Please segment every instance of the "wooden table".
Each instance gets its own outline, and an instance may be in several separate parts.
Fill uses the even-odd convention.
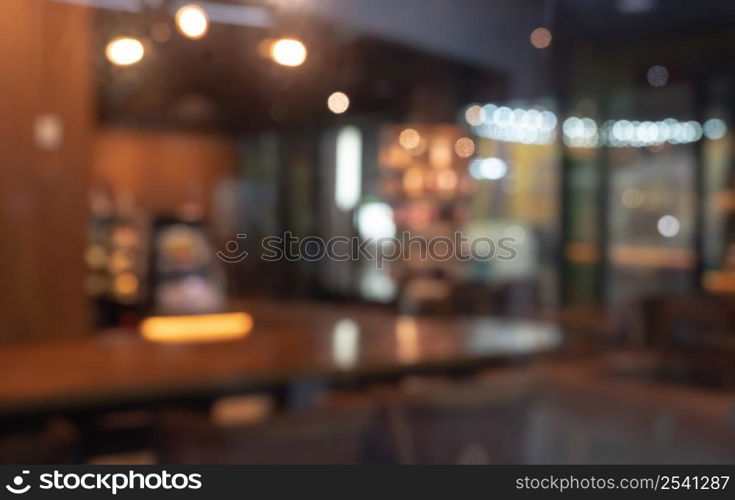
[[[556,349],[561,344],[562,334],[554,325],[522,320],[482,318],[475,319],[403,318],[382,309],[318,303],[251,301],[237,307],[253,315],[255,326],[249,335],[237,341],[177,345],[148,343],[132,331],[97,335],[84,340],[0,348],[0,419],[35,414],[96,410],[254,391],[274,391],[309,380],[322,382],[361,381],[431,371],[446,371],[478,368],[494,363],[524,359]]]

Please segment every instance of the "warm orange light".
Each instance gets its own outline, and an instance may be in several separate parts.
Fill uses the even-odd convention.
[[[205,11],[200,7],[196,5],[187,5],[180,8],[176,13],[175,18],[177,26],[180,32],[187,37],[193,39],[202,39],[206,34],[209,27],[209,20]]]
[[[445,191],[453,191],[456,187],[458,182],[457,175],[455,171],[450,169],[445,169],[438,172],[436,176],[436,185],[438,189]]]
[[[138,290],[139,282],[137,277],[132,273],[128,272],[124,272],[115,277],[114,282],[114,289],[117,294],[122,295],[134,295]]]
[[[419,356],[418,330],[415,318],[408,316],[402,316],[397,319],[395,332],[397,343],[397,353],[400,360],[405,363],[411,363],[416,361]]]
[[[425,175],[423,169],[420,167],[412,167],[405,171],[403,178],[403,187],[409,196],[418,196],[423,192],[425,179]]]
[[[126,66],[134,64],[138,62],[143,58],[145,51],[143,44],[138,39],[127,37],[119,37],[110,41],[106,47],[106,55],[109,61],[116,65],[122,66]]]
[[[277,63],[284,66],[293,67],[299,66],[305,62],[307,55],[307,50],[305,46],[301,41],[296,39],[284,38],[285,39],[280,39],[271,45],[270,50],[270,57]]]
[[[164,316],[148,318],[142,322],[140,329],[142,336],[149,341],[164,343],[194,343],[233,340],[244,337],[250,332],[253,326],[252,316],[246,313],[226,313],[218,314],[187,316]]]
[[[445,169],[450,168],[452,161],[452,145],[450,140],[445,137],[436,137],[432,142],[429,151],[429,160],[432,167],[440,169]]]
[[[406,149],[410,150],[416,148],[420,145],[421,141],[421,136],[416,130],[408,128],[402,131],[399,136],[399,143]]]
[[[134,262],[126,252],[116,251],[111,254],[108,262],[107,262],[109,270],[113,273],[121,273],[130,269],[134,266]],[[135,283],[133,286],[128,285],[127,288],[130,289],[137,290],[137,278],[132,273],[127,273],[118,275],[118,278],[124,278],[129,282]],[[119,280],[116,280],[116,288],[121,288],[117,284]]]
[[[462,137],[456,141],[455,146],[455,151],[458,156],[462,158],[468,158],[474,154],[475,150],[475,144],[473,140],[466,137]]]

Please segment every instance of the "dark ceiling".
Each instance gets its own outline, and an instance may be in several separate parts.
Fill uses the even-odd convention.
[[[261,28],[216,24],[203,41],[190,41],[175,34],[165,43],[150,40],[150,27],[158,21],[172,25],[170,12],[178,0],[139,0],[146,9],[136,14],[97,10],[98,60],[102,120],[156,126],[172,124],[242,131],[335,119],[324,109],[325,98],[335,89],[345,90],[353,97],[352,110],[361,114],[384,113],[403,119],[415,108],[412,97],[421,86],[441,93],[457,106],[475,99],[530,97],[550,91],[542,85],[549,77],[553,61],[569,56],[564,40],[581,44],[591,50],[628,50],[649,44],[664,44],[715,34],[731,39],[735,50],[735,0],[450,0],[215,0],[232,5],[265,7],[274,14],[274,26]],[[257,52],[261,39],[287,34],[302,37],[309,47],[309,64],[290,70],[275,65]],[[132,34],[149,40],[146,60],[132,68],[113,68],[103,59],[105,41],[121,34]],[[529,33],[537,26],[549,26],[557,41],[550,51],[536,51],[528,41]],[[451,110],[439,109],[433,118],[450,119]]]
[[[735,1],[729,0],[560,0],[557,5],[555,18],[556,28],[562,30],[570,35],[602,46],[611,47],[643,42],[651,40],[665,40],[721,31],[732,32],[735,22]]]
[[[177,35],[168,10],[163,6],[143,13],[128,13],[99,10],[96,17],[100,110],[102,122],[139,126],[207,128],[241,132],[305,124],[328,123],[337,119],[325,106],[327,97],[337,89],[350,94],[352,113],[361,115],[380,114],[384,117],[404,120],[416,107],[417,88],[441,94],[445,105],[427,106],[421,119],[453,120],[457,107],[469,99],[482,97],[479,90],[502,88],[504,80],[500,74],[424,50],[380,39],[373,35],[355,31],[320,18],[281,15],[273,28],[255,28],[216,24],[203,40],[193,41]],[[258,48],[263,40],[286,34],[302,38],[309,48],[308,64],[295,68],[280,67],[262,55]],[[135,36],[145,41],[146,57],[133,67],[114,67],[104,58],[104,46],[110,39],[123,35]],[[150,27],[165,22],[173,34],[164,42],[152,40]]]

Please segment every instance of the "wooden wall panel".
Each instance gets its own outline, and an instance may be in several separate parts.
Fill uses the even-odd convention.
[[[50,340],[87,334],[89,330],[87,301],[83,289],[85,271],[83,262],[87,217],[87,176],[92,115],[92,60],[88,8],[40,0],[1,0],[0,5],[0,282],[0,342]],[[63,122],[63,141],[58,149],[51,151],[38,149],[34,139],[34,124],[40,115],[55,114]]]
[[[92,167],[92,183],[106,183],[118,196],[131,197],[137,208],[153,214],[173,214],[182,204],[195,203],[202,207],[206,216],[210,212],[215,185],[220,178],[235,176],[238,155],[235,140],[229,136],[188,132],[161,132],[114,129],[101,129],[96,133],[94,141]]]

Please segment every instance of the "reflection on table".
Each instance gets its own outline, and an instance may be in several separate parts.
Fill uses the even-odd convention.
[[[238,308],[249,312],[255,322],[251,332],[236,341],[161,343],[147,341],[134,331],[115,331],[84,340],[0,348],[0,375],[5,382],[0,389],[0,412],[10,414],[56,409],[94,408],[112,405],[257,390],[275,390],[289,384],[312,379],[327,381],[364,380],[437,370],[461,370],[520,360],[551,351],[561,345],[562,335],[555,326],[526,320],[425,318],[402,316],[370,307],[337,307],[311,303],[281,303],[262,301],[241,303]]]

